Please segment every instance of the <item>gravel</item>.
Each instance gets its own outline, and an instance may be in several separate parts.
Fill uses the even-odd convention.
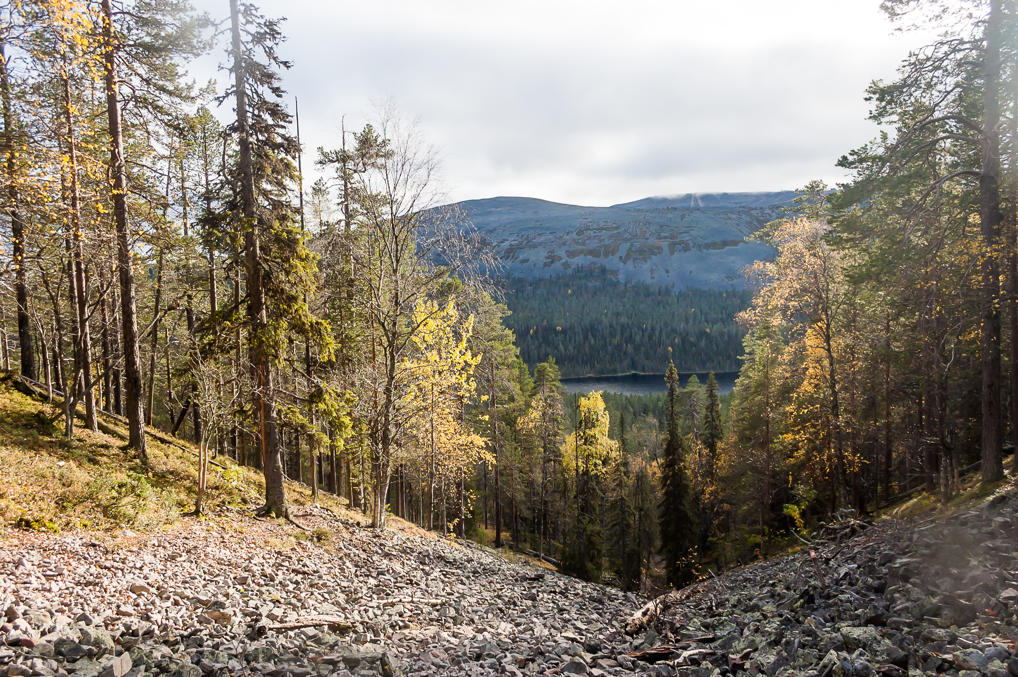
[[[624,619],[645,601],[638,596],[506,560],[481,549],[410,531],[375,531],[309,506],[296,519],[316,534],[329,533],[325,543],[317,543],[289,525],[237,515],[187,523],[171,531],[149,535],[127,533],[113,539],[86,533],[65,536],[19,533],[0,546],[0,674],[136,675],[268,674],[272,675],[535,674],[553,670],[566,674],[620,674],[626,671],[610,661],[633,643],[620,632]],[[289,630],[274,627],[310,621],[319,623]]]
[[[149,674],[185,676],[249,674],[286,675],[693,675],[707,677],[735,674],[859,677],[932,674],[1018,677],[1018,498],[1011,492],[946,519],[921,522],[886,521],[847,540],[816,544],[812,550],[731,571],[654,602],[665,611],[627,635],[622,631],[646,599],[504,559],[475,546],[445,540],[408,528],[377,533],[321,508],[303,507],[296,519],[314,532],[300,532],[288,524],[231,514],[149,535],[122,532],[118,535],[16,533],[0,544],[0,674],[122,677]]]
[[[653,602],[666,610],[655,617],[647,631],[661,636],[654,643],[674,646],[658,664],[680,672],[723,675],[740,671],[764,675],[880,676],[901,677],[923,674],[1018,676],[1015,648],[1018,632],[1018,496],[1011,490],[951,517],[922,521],[887,521],[841,542],[819,543],[801,553],[740,569]]]

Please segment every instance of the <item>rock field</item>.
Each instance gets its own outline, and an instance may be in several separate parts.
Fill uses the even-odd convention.
[[[941,521],[885,522],[845,540],[820,543],[801,553],[742,568],[651,602],[614,589],[590,584],[409,530],[374,532],[322,509],[301,508],[297,517],[321,542],[289,525],[234,514],[149,535],[51,535],[15,532],[0,545],[0,675],[69,674],[82,677],[154,674],[393,675],[582,674],[719,675],[733,674],[909,677],[920,674],[1018,676],[1018,499],[1013,492]]]

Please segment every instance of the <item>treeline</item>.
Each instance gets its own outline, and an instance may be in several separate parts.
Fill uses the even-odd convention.
[[[514,277],[507,280],[505,301],[511,312],[506,322],[516,334],[522,358],[527,364],[534,365],[550,356],[555,357],[564,377],[629,373],[659,373],[672,356],[683,371],[737,371],[744,329],[735,322],[736,315],[748,307],[751,296],[749,291],[692,289],[675,292],[668,288],[640,282],[620,282],[613,273],[599,266],[585,266],[567,274],[544,278],[526,279]]]

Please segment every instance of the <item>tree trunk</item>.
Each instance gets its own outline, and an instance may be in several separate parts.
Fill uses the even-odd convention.
[[[160,321],[160,311],[163,281],[164,257],[161,247],[157,259],[153,316],[151,334],[150,356],[146,392],[146,425],[152,425],[154,413],[154,385],[157,362],[159,325]]]
[[[127,205],[127,177],[123,149],[121,114],[118,96],[118,83],[115,61],[115,45],[112,26],[112,0],[102,0],[104,45],[105,84],[110,137],[110,171],[112,178],[112,197],[117,239],[119,286],[120,284],[122,338],[125,375],[125,406],[129,430],[129,446],[136,450],[143,464],[147,466],[144,426],[144,409],[142,401],[142,383],[136,307]]]
[[[21,210],[21,198],[18,186],[15,140],[15,125],[11,102],[9,75],[3,43],[0,43],[0,93],[2,99],[7,177],[7,209],[11,224],[12,259],[15,275],[15,294],[17,306],[17,320],[20,354],[20,374],[36,381],[37,375],[29,309],[26,275],[24,260],[26,248],[25,237],[25,224]]]
[[[337,456],[334,442],[330,439],[330,458],[331,476],[330,483],[331,491],[334,495],[339,496],[341,492],[340,487],[340,479],[338,473]]]
[[[100,300],[101,344],[101,357],[103,372],[102,385],[103,383],[104,403],[106,409],[113,411],[113,363],[112,346],[109,329],[110,321],[107,295],[105,292]],[[104,289],[108,289],[105,270],[100,270],[100,283]]]
[[[1011,143],[1011,161],[1009,166],[1010,196],[1009,226],[1010,248],[1011,301],[1009,305],[1009,319],[1011,338],[1010,371],[1011,401],[1010,409],[1012,432],[1012,467],[1014,472],[1018,474],[1018,94],[1014,94],[1011,102],[1012,107],[1010,137]],[[1016,52],[1012,66],[1011,92],[1016,92],[1018,87],[1018,54]]]
[[[497,549],[503,546],[502,531],[502,509],[500,483],[500,467],[497,416],[494,358],[489,363],[490,388],[489,399],[490,403],[489,414],[491,421],[491,425],[494,465],[495,534],[494,545]]]
[[[1001,0],[990,0],[990,12],[985,29],[986,52],[984,56],[982,169],[980,175],[980,201],[981,231],[983,242],[981,347],[982,373],[981,411],[982,415],[981,446],[981,476],[985,483],[1003,478],[1001,408],[1001,365],[999,299],[999,281],[995,251],[997,245],[1001,220],[999,179],[1000,165],[999,133],[1000,111],[999,101],[1001,22]]]
[[[885,352],[884,375],[884,429],[882,475],[883,498],[886,503],[892,495],[892,481],[891,472],[893,457],[891,434],[892,423],[891,418],[891,368],[892,352],[890,326],[890,313],[888,313],[885,320],[885,341],[884,346]]]
[[[188,401],[191,405],[193,440],[197,443],[203,439],[201,419],[201,413],[198,401],[197,385],[193,377],[190,380]],[[186,282],[185,313],[186,328],[190,337],[195,337],[195,316],[193,308],[193,296],[191,292],[191,264],[190,255],[188,254],[186,270],[187,276]],[[183,235],[186,241],[189,237],[188,211],[189,203],[187,191],[183,154],[180,158],[180,181]]]
[[[274,386],[269,354],[263,330],[267,322],[259,224],[255,212],[255,191],[247,103],[247,79],[241,45],[238,0],[231,0],[231,31],[237,119],[241,207],[243,222],[247,292],[247,316],[251,328],[249,332],[249,355],[254,383],[253,407],[265,485],[266,503],[262,512],[276,516],[286,516],[288,512],[286,502],[277,426]]]
[[[91,376],[91,339],[88,318],[88,287],[85,275],[84,248],[80,212],[80,195],[75,131],[73,121],[69,78],[65,73],[63,77],[64,113],[67,136],[66,140],[69,164],[68,170],[70,178],[70,220],[72,249],[71,254],[73,283],[76,326],[74,351],[76,370],[75,382],[80,379],[82,383],[81,394],[85,404],[86,424],[93,432],[98,430]]]

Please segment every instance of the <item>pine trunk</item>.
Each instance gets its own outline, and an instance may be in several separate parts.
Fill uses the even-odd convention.
[[[17,306],[17,320],[20,354],[20,374],[36,381],[37,375],[27,289],[26,272],[24,263],[25,251],[25,224],[21,210],[21,198],[18,187],[17,170],[17,162],[15,156],[15,126],[11,103],[10,84],[4,45],[0,42],[0,93],[2,99],[7,177],[7,210],[11,225],[12,259],[15,275],[15,294]]]
[[[123,149],[122,127],[115,59],[115,46],[112,23],[112,0],[102,0],[104,44],[105,83],[110,139],[110,171],[112,179],[112,196],[117,242],[117,258],[121,304],[122,345],[125,375],[125,409],[129,430],[129,446],[135,450],[144,464],[148,464],[145,441],[141,366],[134,282],[127,203],[127,177]]]
[[[91,339],[88,318],[88,288],[85,275],[84,249],[80,211],[80,190],[78,182],[77,152],[69,80],[65,73],[63,80],[64,110],[67,136],[66,140],[69,164],[68,170],[70,177],[70,216],[71,236],[72,288],[76,319],[74,337],[75,383],[81,382],[80,393],[85,404],[86,424],[93,432],[98,430],[94,395],[91,378]]]
[[[1001,20],[1001,0],[990,0],[990,12],[985,29],[986,51],[984,57],[982,170],[980,174],[980,199],[981,233],[983,239],[981,348],[982,368],[982,391],[981,395],[982,433],[981,473],[983,482],[997,481],[1003,477],[1002,455],[1001,396],[1001,367],[999,299],[999,281],[995,249],[998,243],[999,227],[1001,221],[999,179],[1000,166],[999,135],[1000,110],[999,103]]]

